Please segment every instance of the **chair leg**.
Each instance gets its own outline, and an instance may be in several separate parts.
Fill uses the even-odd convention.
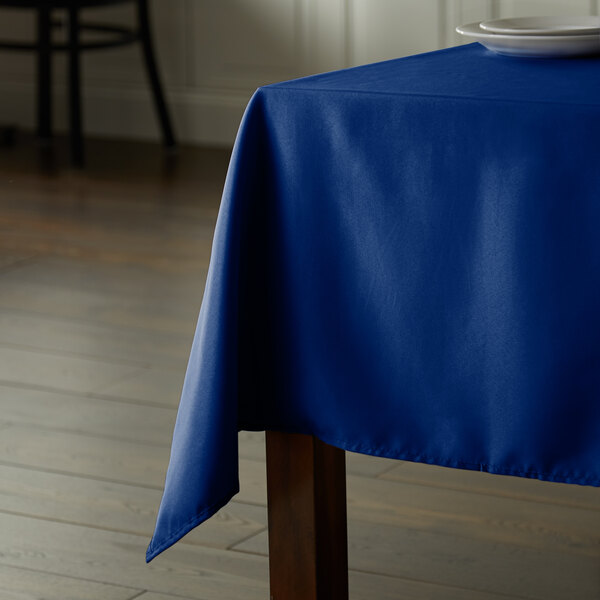
[[[49,140],[52,136],[52,88],[51,84],[52,62],[51,33],[51,10],[47,7],[40,7],[37,13],[37,68],[38,86],[37,109],[37,134],[40,139],[45,140]]]
[[[153,48],[149,13],[147,0],[138,0],[137,4],[138,8],[138,17],[140,41],[142,45],[147,73],[152,89],[155,106],[162,130],[164,146],[172,147],[176,144],[172,126],[162,88]]]
[[[77,167],[83,166],[84,162],[84,150],[82,132],[81,85],[80,78],[80,59],[79,36],[80,32],[79,17],[79,12],[77,7],[71,6],[69,9],[69,39],[68,43],[69,67],[69,105],[71,156],[73,165]]]

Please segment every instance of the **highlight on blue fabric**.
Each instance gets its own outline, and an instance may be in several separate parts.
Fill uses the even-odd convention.
[[[147,557],[149,561],[229,501],[238,490],[237,430],[274,430],[311,434],[340,448],[379,456],[582,485],[600,484],[600,59],[515,59],[499,57],[474,44],[263,87],[255,93],[243,118],[230,165],[214,240],[210,269],[180,405],[163,499]]]

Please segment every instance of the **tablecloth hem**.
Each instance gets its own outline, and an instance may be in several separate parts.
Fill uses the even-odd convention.
[[[188,533],[203,522],[207,520],[227,504],[239,491],[239,484],[234,489],[219,500],[200,512],[187,522],[175,532],[155,547],[153,546],[155,539],[153,536],[146,553],[146,563],[151,562],[154,558],[174,544],[182,538]]]
[[[314,435],[323,442],[347,451],[387,458],[434,465],[438,466],[485,472],[492,474],[520,477],[558,483],[564,483],[589,486],[600,487],[600,476],[595,475],[553,472],[546,472],[520,466],[502,466],[481,462],[439,458],[420,453],[414,453],[407,451],[390,449],[382,447],[375,447],[345,440],[341,440],[319,432],[294,430],[289,429],[286,433],[294,433]],[[253,426],[245,423],[239,430],[262,431],[269,428]],[[279,426],[278,431],[283,430]]]

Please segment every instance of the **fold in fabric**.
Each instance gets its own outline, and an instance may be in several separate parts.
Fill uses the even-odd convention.
[[[499,57],[474,44],[259,88],[246,110],[234,149],[214,239],[210,270],[178,415],[164,494],[148,556],[150,560],[228,502],[238,490],[237,430],[274,430],[312,434],[340,448],[379,456],[567,483],[600,486],[600,59],[515,59]]]

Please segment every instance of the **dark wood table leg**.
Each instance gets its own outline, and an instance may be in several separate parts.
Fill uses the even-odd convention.
[[[345,462],[344,451],[326,444],[312,436],[267,431],[266,435],[269,539],[270,587],[272,600],[348,600],[348,575]]]

